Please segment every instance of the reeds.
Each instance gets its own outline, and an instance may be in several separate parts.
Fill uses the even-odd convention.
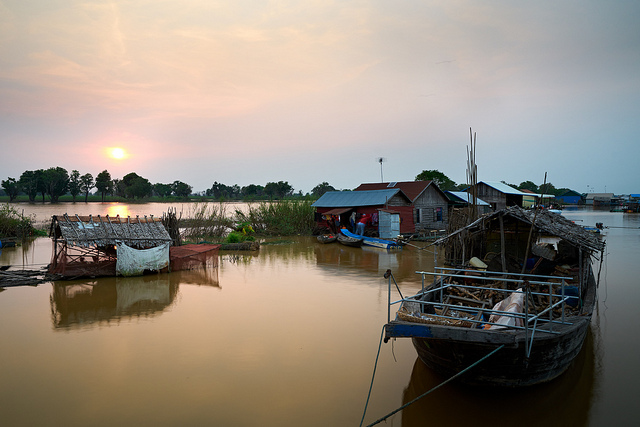
[[[208,241],[206,240],[218,241],[229,233],[234,225],[234,221],[226,215],[226,206],[222,203],[216,203],[200,202],[193,205],[187,215],[187,219],[181,221],[181,227],[185,227],[182,233],[182,239],[189,241]]]
[[[239,223],[246,223],[250,224],[257,235],[281,235],[310,234],[314,225],[314,208],[311,206],[312,202],[307,200],[282,200],[284,201],[266,202],[261,202],[256,205],[249,205],[247,212],[236,211],[235,220]]]

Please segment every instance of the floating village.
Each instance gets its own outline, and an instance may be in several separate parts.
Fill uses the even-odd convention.
[[[328,191],[313,203],[318,245],[334,244],[385,251],[422,250],[429,248],[439,254],[444,263],[429,271],[417,271],[424,286],[417,294],[403,295],[392,270],[386,271],[388,305],[383,340],[410,339],[420,360],[443,377],[469,384],[505,387],[524,387],[551,381],[565,372],[582,348],[597,298],[596,294],[605,245],[603,224],[577,224],[562,216],[562,206],[584,204],[611,206],[612,211],[637,212],[639,194],[622,200],[606,194],[566,194],[557,198],[518,190],[500,182],[477,182],[466,192],[442,191],[434,181],[364,183],[353,191]],[[184,270],[217,268],[219,250],[261,250],[258,243],[228,247],[212,243],[181,244],[179,220],[169,211],[160,218],[62,214],[52,216],[49,230],[52,246],[51,262],[43,272],[24,272],[4,266],[0,273],[0,286],[5,287],[82,278],[160,274]]]

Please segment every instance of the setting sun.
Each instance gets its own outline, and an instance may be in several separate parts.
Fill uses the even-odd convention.
[[[127,154],[125,150],[123,148],[117,147],[113,147],[115,148],[109,148],[108,151],[108,156],[114,159],[119,160],[127,158]]]

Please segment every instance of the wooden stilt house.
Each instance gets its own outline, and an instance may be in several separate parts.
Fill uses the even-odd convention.
[[[125,276],[141,275],[147,272],[162,272],[188,269],[198,266],[217,266],[217,253],[220,245],[191,245],[171,247],[172,240],[161,219],[150,216],[130,218],[104,216],[70,216],[66,214],[59,216],[53,216],[49,233],[53,243],[53,253],[48,273],[63,278],[110,276],[120,275]]]

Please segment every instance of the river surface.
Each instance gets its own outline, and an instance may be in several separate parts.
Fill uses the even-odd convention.
[[[299,236],[263,246],[258,253],[221,253],[218,269],[129,278],[107,278],[48,283],[33,287],[8,288],[0,293],[0,424],[4,426],[111,426],[115,425],[186,426],[359,426],[372,377],[382,328],[387,319],[387,282],[382,275],[390,267],[404,295],[415,293],[422,285],[416,271],[434,267],[434,253],[410,247],[393,251],[319,244],[313,237]],[[520,390],[504,390],[447,384],[380,424],[402,426],[514,425],[585,426],[638,425],[640,386],[638,317],[640,298],[640,215],[567,208],[564,215],[586,225],[604,222],[607,245],[599,290],[599,303],[584,348],[567,373],[550,383]],[[418,360],[410,340],[394,340],[382,345],[364,425],[371,423],[444,381]],[[78,203],[74,205],[17,205],[44,222],[53,214],[161,215],[168,207],[162,204],[135,205]],[[51,258],[51,241],[41,237],[30,244],[0,251],[0,265],[39,269]]]

